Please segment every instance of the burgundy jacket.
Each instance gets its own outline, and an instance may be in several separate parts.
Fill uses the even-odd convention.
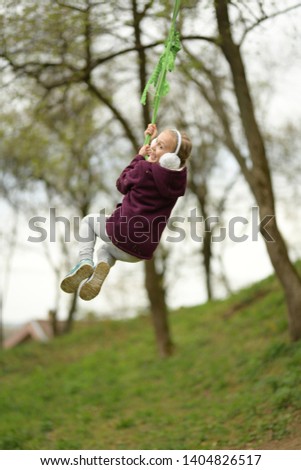
[[[157,164],[146,161],[143,156],[137,155],[132,161],[122,172],[116,183],[117,189],[125,195],[121,203],[117,205],[115,210],[106,223],[106,231],[113,244],[122,250],[136,257],[143,259],[151,259],[153,254],[159,243],[163,231],[173,208],[178,198],[184,195],[187,182],[187,169],[185,168],[179,171],[169,170]]]

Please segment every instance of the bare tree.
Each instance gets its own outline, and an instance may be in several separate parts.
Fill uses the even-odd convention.
[[[99,159],[98,170],[95,169],[95,160],[100,157],[96,147],[100,144],[98,129],[93,115],[96,100],[89,96],[70,89],[61,103],[56,103],[52,106],[51,99],[46,102],[38,102],[38,106],[22,113],[27,117],[20,120],[19,116],[14,111],[2,116],[2,127],[9,128],[9,121],[14,122],[13,139],[10,134],[2,136],[1,145],[1,184],[0,188],[4,199],[9,202],[16,191],[19,201],[14,206],[16,211],[22,205],[22,212],[35,216],[41,212],[45,206],[55,208],[63,205],[69,208],[69,213],[82,217],[87,215],[95,198],[106,192],[101,170],[103,161]],[[59,331],[56,327],[56,319],[60,302],[59,280],[62,275],[62,271],[70,268],[71,255],[65,238],[71,239],[70,233],[65,233],[71,230],[73,218],[72,216],[68,226],[62,236],[57,232],[56,237],[57,246],[61,251],[60,261],[55,262],[51,256],[48,244],[48,236],[43,242],[44,252],[57,280],[57,293],[52,310],[52,315],[54,330]],[[65,332],[71,330],[77,306],[77,296],[74,295],[70,302],[67,317]],[[35,197],[26,202],[21,194],[26,191],[32,194],[40,194],[38,203],[35,203]],[[107,130],[104,124],[103,133],[106,136]],[[42,188],[44,197],[42,203],[41,190]],[[56,227],[50,227],[54,231]]]
[[[46,2],[38,8],[37,15],[32,14],[36,1],[32,0],[25,3],[21,13],[12,5],[8,6],[4,17],[2,34],[3,42],[0,55],[5,62],[4,68],[14,72],[14,76],[25,76],[34,80],[46,93],[46,98],[56,100],[59,89],[68,94],[68,89],[78,84],[84,84],[87,90],[106,108],[122,130],[135,152],[141,142],[134,129],[136,123],[142,137],[144,129],[150,120],[149,106],[142,108],[142,120],[134,117],[124,106],[114,99],[114,95],[120,86],[125,85],[119,77],[120,73],[115,75],[116,59],[120,61],[117,66],[120,70],[122,56],[136,53],[138,68],[138,93],[135,98],[137,104],[147,79],[147,63],[146,50],[160,44],[162,39],[143,46],[145,35],[142,31],[141,24],[153,2],[148,2],[142,7],[136,1],[124,2],[95,2],[84,0],[80,7],[64,1]],[[158,272],[154,259],[145,263],[145,285],[149,298],[159,351],[162,356],[167,356],[173,351],[168,324],[164,285],[162,281],[162,273]],[[30,20],[18,37],[18,48],[13,41],[12,12],[20,19],[30,12]],[[126,25],[129,20],[134,34],[128,34]],[[118,15],[111,15],[117,8],[122,12],[120,21]],[[44,15],[44,23],[38,25],[40,14]],[[130,80],[137,80],[135,70]],[[34,42],[38,30],[40,41]],[[82,208],[83,215],[87,208]],[[72,44],[78,44],[76,49]],[[32,42],[36,47],[32,49]]]
[[[289,258],[287,248],[278,227],[275,211],[275,204],[270,172],[263,135],[255,115],[255,106],[251,94],[245,67],[242,56],[241,45],[249,31],[253,30],[257,25],[270,18],[288,11],[288,9],[268,14],[265,9],[264,2],[257,2],[259,9],[256,19],[249,10],[247,15],[243,14],[242,8],[247,8],[246,4],[241,5],[237,2],[231,2],[227,0],[217,0],[213,3],[218,29],[218,35],[214,41],[211,37],[207,38],[211,44],[215,44],[220,50],[230,69],[232,90],[239,111],[238,115],[245,140],[247,151],[242,151],[233,130],[233,120],[229,111],[236,105],[223,97],[222,87],[227,83],[220,73],[216,74],[202,61],[195,54],[191,54],[192,63],[201,73],[197,77],[186,71],[197,86],[205,99],[218,118],[224,143],[236,159],[259,207],[261,221],[260,230],[265,241],[268,253],[276,273],[284,290],[288,309],[289,329],[292,340],[299,340],[301,336],[301,282],[296,270]],[[241,38],[238,42],[234,40],[233,35],[234,26],[230,18],[229,8],[236,8],[240,14],[239,19],[244,28]],[[220,63],[220,70],[224,70],[227,77],[227,71]],[[289,9],[301,6],[297,4]],[[230,86],[227,92],[231,91]]]
[[[240,48],[233,39],[229,14],[229,2],[225,0],[217,0],[215,4],[216,15],[221,42],[220,47],[231,69],[234,90],[240,112],[241,120],[245,135],[252,164],[251,168],[247,167],[245,161],[239,160],[240,165],[259,206],[261,220],[264,222],[267,217],[269,221],[268,235],[263,222],[261,225],[261,229],[272,264],[284,290],[288,309],[290,335],[293,341],[301,339],[301,281],[294,266],[289,258],[287,248],[278,227],[275,211],[274,195],[271,180],[270,171],[266,154],[265,145],[261,131],[255,116],[254,105],[251,96]]]
[[[201,250],[205,274],[207,297],[210,301],[214,296],[212,278],[212,261],[213,257],[212,242],[212,237],[215,225],[219,222],[216,219],[221,216],[215,211],[214,216],[217,218],[213,221],[211,217],[212,213],[210,213],[210,201],[209,188],[210,174],[216,163],[217,148],[213,142],[206,141],[204,137],[198,147],[194,148],[194,156],[191,160],[191,170],[190,187],[198,202],[203,221],[203,228]]]

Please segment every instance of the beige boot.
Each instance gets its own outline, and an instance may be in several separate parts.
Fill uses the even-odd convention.
[[[97,264],[92,275],[85,281],[80,285],[79,294],[80,298],[87,301],[92,299],[96,297],[99,293],[101,289],[102,285],[108,274],[110,270],[110,265],[102,261]]]

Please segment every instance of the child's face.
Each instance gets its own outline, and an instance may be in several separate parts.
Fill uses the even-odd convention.
[[[152,142],[148,161],[156,164],[165,153],[174,152],[176,145],[176,138],[171,131],[166,130],[159,134],[156,140]]]

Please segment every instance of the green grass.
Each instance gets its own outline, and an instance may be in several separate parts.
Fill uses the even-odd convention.
[[[58,338],[47,345],[29,344],[0,354],[1,373],[0,396],[0,449],[198,449],[259,448],[265,442],[289,437],[301,414],[300,372],[301,354],[301,342],[291,343],[288,337],[287,318],[283,297],[276,280],[272,277],[260,283],[242,291],[229,299],[190,308],[184,308],[170,314],[171,331],[176,347],[174,355],[166,361],[158,358],[150,319],[145,317],[124,321],[102,321],[91,327],[78,327],[71,335]]]

